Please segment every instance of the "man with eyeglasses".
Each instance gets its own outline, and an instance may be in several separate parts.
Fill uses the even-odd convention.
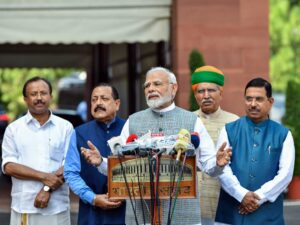
[[[272,88],[269,82],[261,78],[255,78],[247,84],[244,92],[246,116],[242,117],[234,122],[225,125],[221,132],[218,142],[218,146],[225,141],[232,147],[232,153],[231,163],[224,167],[224,172],[220,177],[222,187],[219,200],[216,217],[217,224],[248,225],[284,225],[283,210],[283,192],[288,185],[292,178],[294,165],[295,153],[293,138],[291,132],[283,126],[269,119],[269,113],[274,101],[272,94]]]
[[[23,97],[28,109],[27,114],[13,122],[6,129],[2,145],[2,171],[6,174],[12,176],[12,189],[11,193],[12,199],[10,225],[34,225],[38,224],[49,225],[71,225],[70,216],[69,191],[68,185],[64,182],[63,169],[63,164],[68,147],[73,128],[71,123],[52,114],[49,106],[52,99],[52,87],[49,81],[41,77],[33,77],[25,82],[23,89]]]
[[[221,130],[227,122],[231,122],[238,119],[238,116],[232,113],[227,112],[221,109],[220,104],[222,99],[224,82],[224,75],[222,71],[215,67],[211,66],[203,66],[196,69],[192,76],[192,89],[193,89],[195,98],[199,106],[199,110],[194,112],[200,117],[208,132],[215,144],[216,143]],[[201,219],[202,225],[214,225],[216,211],[220,190],[220,185],[218,179],[210,176],[204,172],[198,171],[201,211]]]
[[[224,143],[216,154],[213,143],[200,119],[193,113],[185,110],[179,107],[175,106],[174,100],[178,87],[175,75],[167,69],[161,67],[157,67],[149,70],[146,75],[146,80],[144,84],[144,91],[147,104],[149,108],[136,113],[132,114],[126,122],[122,130],[121,135],[125,141],[130,134],[135,134],[139,137],[151,131],[151,133],[167,135],[174,135],[179,133],[180,129],[184,128],[191,132],[198,131],[200,138],[200,145],[196,150],[197,166],[208,173],[215,176],[221,174],[224,166],[229,162],[231,154],[230,150],[224,148]],[[199,194],[197,199],[178,199],[172,220],[172,224],[181,225],[197,225],[201,224]],[[93,165],[98,166],[99,170],[103,172],[107,169],[106,160],[102,160],[97,151],[86,151],[85,156]],[[160,224],[168,224],[168,213],[169,201],[165,200],[161,200],[161,218],[155,218],[155,221],[160,220]],[[130,204],[127,204],[126,215],[126,224],[131,225],[136,223],[133,210]],[[143,215],[141,201],[136,201],[136,212],[138,224],[143,224]],[[151,223],[150,212],[146,209],[150,209],[150,201],[145,201],[144,206],[146,225]],[[94,157],[91,155],[95,153]]]

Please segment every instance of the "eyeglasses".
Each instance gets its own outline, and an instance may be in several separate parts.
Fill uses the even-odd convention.
[[[144,84],[144,89],[146,89],[150,87],[152,85],[156,88],[160,88],[162,86],[166,84],[174,84],[172,83],[168,83],[159,81],[155,81],[153,82],[148,82]]]
[[[219,90],[215,88],[210,88],[204,89],[206,88],[200,88],[202,89],[197,89],[197,93],[201,94],[205,94],[205,92],[208,92],[208,94],[212,94],[217,92]]]

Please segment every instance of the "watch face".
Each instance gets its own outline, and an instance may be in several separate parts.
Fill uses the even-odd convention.
[[[49,186],[45,186],[44,185],[43,190],[47,192],[50,191],[50,187]]]

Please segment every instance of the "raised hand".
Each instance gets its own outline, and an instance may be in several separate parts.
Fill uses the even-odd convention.
[[[228,164],[230,160],[232,153],[232,152],[231,148],[229,148],[225,149],[226,145],[226,142],[224,142],[220,147],[216,155],[216,159],[217,163],[218,166],[222,167]]]
[[[96,147],[91,141],[88,141],[87,143],[90,149],[89,149],[82,147],[81,148],[81,153],[87,161],[90,164],[94,166],[98,166],[100,165],[102,161],[102,157],[99,150]]]
[[[118,201],[110,200],[108,199],[108,195],[106,194],[98,194],[100,195],[96,195],[96,197],[94,201],[94,206],[100,207],[100,208],[108,210],[110,209],[114,209],[120,207],[120,206],[122,203],[122,201]]]

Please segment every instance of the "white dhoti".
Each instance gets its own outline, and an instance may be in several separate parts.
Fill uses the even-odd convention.
[[[10,225],[42,225],[40,224],[47,225],[71,225],[70,216],[70,211],[68,210],[62,212],[54,215],[48,215],[36,214],[24,213],[26,214],[16,212],[12,208],[11,212]]]

